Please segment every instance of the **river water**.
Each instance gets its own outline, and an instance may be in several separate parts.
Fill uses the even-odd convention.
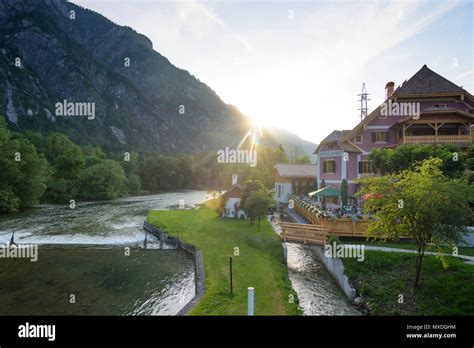
[[[287,262],[289,270],[289,276],[293,287],[298,295],[299,303],[305,315],[362,315],[361,311],[348,300],[333,278],[319,259],[312,246],[308,245],[292,243],[287,243],[288,252],[287,257]]]
[[[195,293],[193,260],[187,253],[173,249],[159,250],[159,242],[151,235],[147,235],[147,250],[143,249],[145,233],[142,227],[144,219],[150,210],[168,209],[179,204],[182,199],[187,207],[202,202],[206,199],[206,191],[184,191],[178,192],[127,198],[104,202],[79,202],[73,210],[69,206],[41,205],[20,213],[0,216],[0,244],[8,243],[14,231],[17,244],[39,244],[38,261],[33,263],[28,259],[1,258],[0,266],[0,315],[174,315],[192,299]]]
[[[193,259],[186,253],[165,245],[165,250],[159,250],[159,241],[147,234],[147,250],[144,249],[145,233],[142,227],[144,219],[150,210],[174,209],[182,199],[188,208],[211,198],[203,191],[182,191],[177,192],[119,199],[114,201],[77,203],[74,210],[68,206],[50,205],[40,205],[20,213],[0,216],[0,245],[8,243],[14,231],[17,244],[39,244],[38,262],[31,262],[27,259],[0,258],[0,315],[176,315],[194,296],[195,292]],[[306,315],[355,315],[360,314],[346,299],[332,278],[308,246],[288,243],[288,264],[290,278]]]

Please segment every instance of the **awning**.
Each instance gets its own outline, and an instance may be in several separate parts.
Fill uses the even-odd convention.
[[[310,197],[316,196],[319,197],[340,197],[341,195],[341,191],[333,187],[329,186],[328,186],[326,187],[325,187],[316,191],[311,192],[307,195]]]

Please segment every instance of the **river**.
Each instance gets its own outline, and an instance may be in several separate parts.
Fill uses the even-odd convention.
[[[0,259],[0,315],[174,315],[192,299],[195,293],[193,260],[187,253],[165,246],[166,250],[158,250],[160,244],[153,236],[147,235],[147,250],[143,249],[145,235],[142,225],[149,210],[168,209],[183,200],[186,206],[192,206],[206,200],[206,191],[183,191],[119,199],[113,201],[77,203],[74,210],[68,206],[50,205],[40,205],[20,213],[0,216],[0,244],[10,242],[11,235],[15,231],[15,240],[19,245],[39,244],[38,261],[33,263],[26,259]]]
[[[40,205],[19,213],[0,216],[0,244],[8,243],[14,231],[17,244],[39,244],[38,262],[31,262],[27,259],[0,259],[0,315],[176,315],[195,295],[193,260],[188,254],[165,245],[163,250],[159,250],[159,242],[152,235],[147,235],[147,250],[144,249],[145,233],[142,226],[148,211],[175,208],[182,199],[188,208],[209,199],[205,191],[180,191],[146,196],[132,197],[102,202],[79,202],[73,210],[67,205]],[[288,264],[290,278],[306,315],[355,315],[360,314],[347,300],[309,247],[288,243]]]

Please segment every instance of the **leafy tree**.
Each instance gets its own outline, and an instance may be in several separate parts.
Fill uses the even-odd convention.
[[[468,147],[467,150],[466,168],[472,171],[474,171],[474,142],[471,142]]]
[[[285,151],[282,145],[280,144],[279,143],[278,149],[275,151],[274,158],[275,163],[288,163],[288,159]]]
[[[250,179],[248,180],[247,180],[241,194],[241,199],[240,204],[243,208],[244,207],[246,203],[246,201],[250,196],[252,192],[260,190],[264,190],[264,186],[261,181],[257,180]]]
[[[6,212],[15,211],[24,206],[33,204],[38,202],[46,187],[46,183],[48,172],[48,163],[43,157],[37,154],[35,146],[29,142],[26,138],[19,134],[10,132],[7,128],[4,118],[0,117],[0,189],[0,211]]]
[[[265,218],[271,205],[273,201],[266,189],[257,189],[259,190],[252,191],[250,195],[247,199],[244,206],[244,211],[249,218],[252,225],[256,218],[258,221],[258,229],[260,232],[260,224],[261,218]]]
[[[414,165],[414,170],[405,170],[395,175],[391,175],[361,179],[359,182],[361,186],[360,194],[365,197],[364,208],[365,212],[374,212],[375,221],[368,226],[367,235],[376,238],[397,240],[401,237],[409,236],[415,240],[418,254],[416,261],[414,287],[419,285],[422,262],[428,244],[433,244],[439,248],[443,245],[452,245],[460,241],[472,216],[472,212],[469,205],[474,195],[473,188],[460,179],[448,179],[441,169],[443,162],[440,158],[430,158]]]
[[[47,142],[44,154],[51,165],[53,169],[53,177],[56,178],[73,179],[77,178],[78,174],[84,167],[84,157],[81,148],[75,144],[65,135],[57,133],[53,133],[47,137]]]
[[[141,184],[138,176],[134,173],[130,173],[126,179],[126,185],[128,193],[135,194],[139,193],[141,188]]]
[[[100,147],[96,146],[86,146],[82,148],[82,152],[84,157],[84,164],[85,168],[92,166],[101,162],[107,158],[106,154],[104,153]]]
[[[51,174],[47,183],[47,188],[43,198],[47,201],[62,203],[78,197],[79,185],[79,178],[85,165],[85,162],[82,150],[79,146],[75,144],[65,135],[57,133],[53,133],[48,136],[42,149],[44,155],[50,164],[51,170]]]
[[[20,200],[11,190],[11,188],[6,188],[8,189],[4,189],[0,190],[0,212],[13,212],[18,210],[20,206]]]
[[[123,195],[126,191],[126,177],[122,167],[116,161],[110,160],[104,160],[104,161],[91,167],[85,169],[80,178],[80,185],[81,189],[80,193],[80,197],[86,199],[114,199]]]
[[[465,166],[465,161],[458,146],[449,144],[432,146],[433,145],[406,144],[393,149],[374,149],[368,157],[373,163],[374,167],[382,174],[395,174],[408,169],[412,169],[414,163],[433,157],[440,158],[442,161],[441,169],[446,176],[453,178],[462,176]]]

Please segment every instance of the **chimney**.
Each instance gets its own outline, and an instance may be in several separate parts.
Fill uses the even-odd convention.
[[[385,89],[385,96],[386,100],[391,97],[394,91],[394,82],[391,81],[387,83]]]
[[[236,174],[232,174],[232,186],[236,184],[237,184],[237,179],[238,175]]]

